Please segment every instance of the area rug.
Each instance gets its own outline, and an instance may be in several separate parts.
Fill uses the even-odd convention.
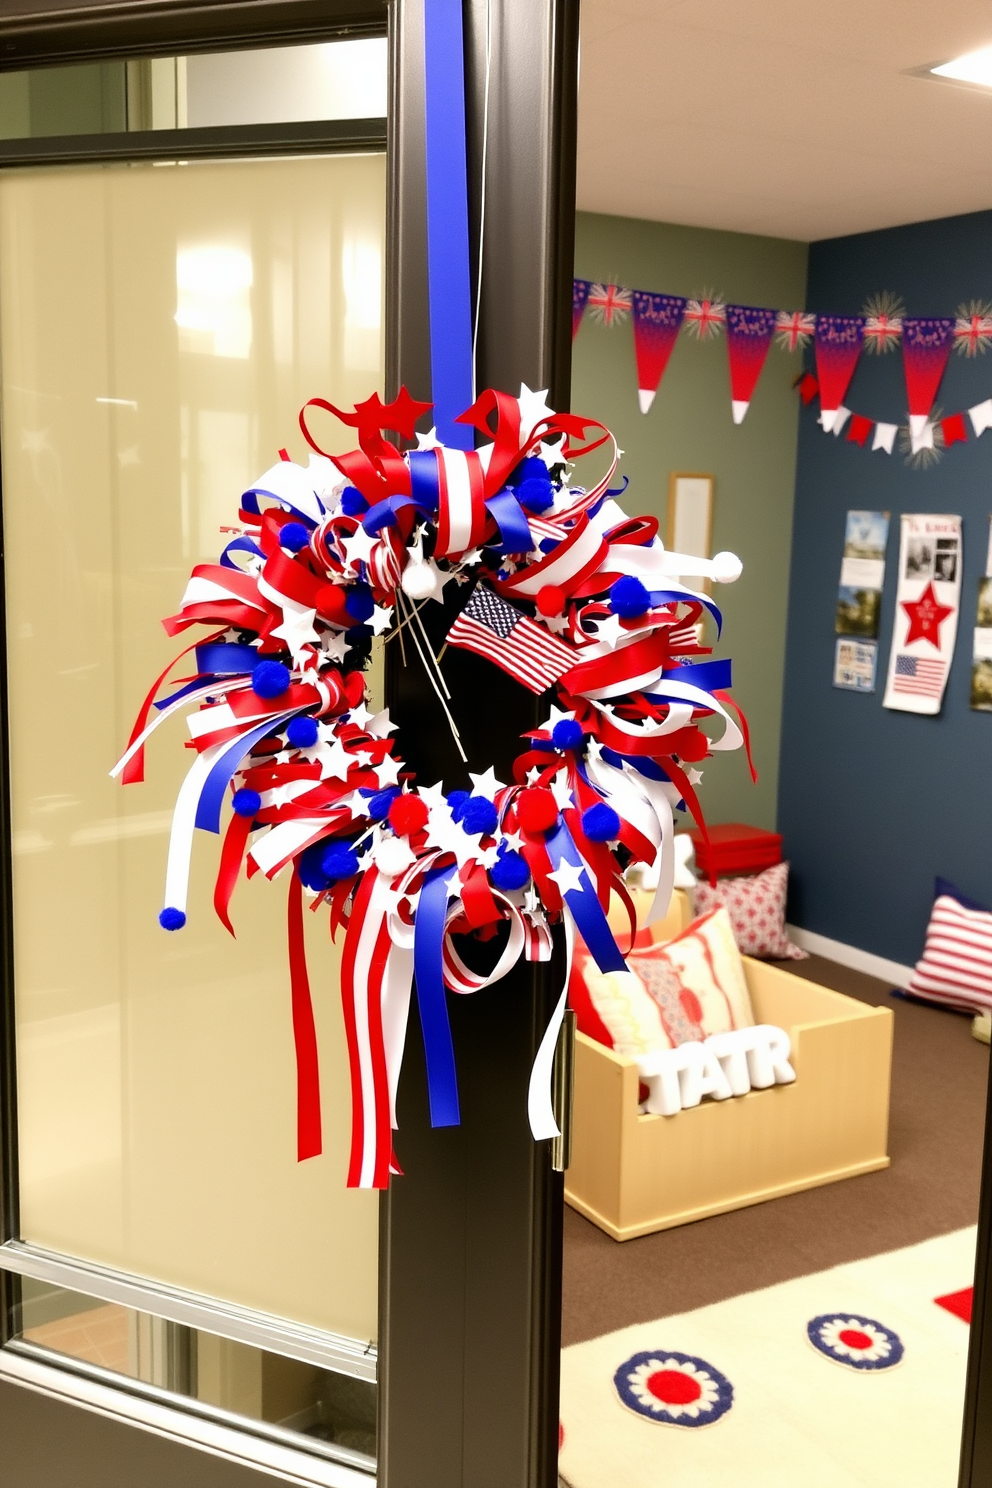
[[[937,1303],[972,1283],[976,1229],[972,1227],[919,1244],[831,1269],[651,1323],[640,1324],[567,1348],[562,1354],[560,1473],[565,1488],[796,1488],[956,1488],[969,1328],[961,1315]]]

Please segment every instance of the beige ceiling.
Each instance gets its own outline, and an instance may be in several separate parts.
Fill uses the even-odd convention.
[[[992,6],[985,0],[636,0],[582,0],[578,169],[579,209],[672,222],[811,240],[992,207],[992,93],[906,75],[906,70],[939,63],[992,41]]]

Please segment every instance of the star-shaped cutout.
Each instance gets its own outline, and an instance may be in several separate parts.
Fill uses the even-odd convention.
[[[490,800],[494,799],[497,791],[504,788],[504,783],[496,778],[494,770],[491,765],[483,774],[469,773],[469,777],[473,784],[473,794],[483,796]]]
[[[620,616],[613,614],[597,623],[596,638],[597,642],[608,644],[615,649],[621,638],[625,638],[629,633],[624,626]]]
[[[346,560],[350,568],[357,569],[359,563],[368,561],[373,550],[380,539],[366,531],[360,524],[353,536],[343,540],[342,546],[346,555]]]
[[[541,615],[537,617],[539,621],[545,625],[549,630],[556,634],[561,634],[568,631],[570,627],[570,623],[567,615],[562,614],[557,616],[545,616]]]
[[[318,743],[300,752],[302,757],[310,762],[319,762],[321,769],[321,779],[334,778],[344,781],[354,758],[326,726],[318,725],[319,729],[326,734]]]
[[[442,782],[429,787],[418,785],[417,793],[427,806],[431,810],[444,806],[445,794]]]
[[[565,772],[559,772],[552,781],[550,787],[553,796],[560,810],[571,807],[573,803],[570,787]]]
[[[542,771],[540,767],[534,766],[526,773],[526,783],[531,786],[537,783],[540,779]]]
[[[909,628],[903,644],[907,646],[918,640],[925,640],[939,650],[940,644],[939,627],[946,618],[954,613],[954,607],[942,605],[937,598],[931,580],[917,601],[912,602],[902,601],[900,603],[908,618]]]
[[[529,438],[535,426],[545,418],[553,414],[554,410],[549,407],[546,401],[548,389],[534,391],[522,382],[518,400],[521,421],[520,434],[522,444]]]
[[[393,607],[382,607],[375,604],[370,623],[374,635],[380,635],[389,629],[392,623]]]
[[[582,869],[563,860],[558,869],[548,875],[556,884],[563,895],[574,890],[583,890]]]
[[[371,713],[363,702],[350,709],[347,716],[349,720],[360,728],[365,730],[375,715]]]
[[[296,605],[287,599],[282,599],[283,617],[282,625],[273,629],[272,634],[286,641],[294,660],[299,656],[306,645],[319,643],[319,638],[314,628],[316,610]]]
[[[397,730],[398,726],[390,721],[389,709],[387,708],[375,714],[368,723],[366,731],[373,736],[379,738],[384,738]]]
[[[374,771],[378,780],[380,788],[399,784],[399,776],[402,766],[400,761],[391,755],[386,755]]]
[[[523,846],[523,840],[522,835],[518,832],[503,834],[502,841],[506,849],[519,852]]]
[[[437,437],[436,427],[433,427],[426,433],[416,432],[417,450],[429,450],[439,447],[441,443]]]
[[[349,648],[343,632],[326,632],[321,640],[321,649],[323,657],[330,662],[342,662]]]

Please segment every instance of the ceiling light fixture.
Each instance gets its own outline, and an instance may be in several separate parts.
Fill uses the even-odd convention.
[[[988,88],[992,88],[992,44],[962,55],[944,64],[930,68],[930,74]]]

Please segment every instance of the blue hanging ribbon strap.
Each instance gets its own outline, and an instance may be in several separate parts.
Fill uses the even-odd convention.
[[[453,420],[473,403],[472,308],[469,245],[462,0],[424,0],[428,281],[432,392],[437,436],[444,445],[465,450],[473,448],[473,429]]]
[[[562,823],[547,841],[547,850],[555,872],[565,863],[581,869],[581,887],[564,891],[563,898],[588,949],[602,972],[623,971],[627,969],[625,960],[617,945],[580,854],[566,825]]]
[[[450,881],[456,870],[453,866],[429,874],[420,893],[414,936],[414,968],[418,1005],[424,1041],[431,1122],[433,1128],[459,1125],[460,1115],[454,1052],[447,1008],[443,969],[443,947]]]

